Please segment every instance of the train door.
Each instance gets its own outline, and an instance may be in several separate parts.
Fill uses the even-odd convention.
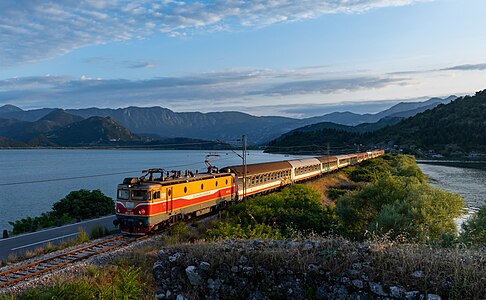
[[[166,190],[166,211],[167,213],[171,213],[173,209],[173,187],[167,187]]]

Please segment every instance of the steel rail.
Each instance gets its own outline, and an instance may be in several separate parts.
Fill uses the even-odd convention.
[[[74,263],[88,258],[97,255],[107,252],[113,249],[128,245],[135,241],[149,237],[147,236],[135,237],[134,236],[118,236],[85,246],[75,249],[69,251],[49,258],[44,259],[3,272],[0,273],[0,288],[2,288],[28,279]]]

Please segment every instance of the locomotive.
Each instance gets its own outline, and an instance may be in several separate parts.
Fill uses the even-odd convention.
[[[114,225],[119,226],[122,233],[137,235],[144,235],[179,221],[193,218],[223,208],[228,205],[258,194],[268,193],[288,185],[311,179],[344,167],[357,164],[364,160],[384,155],[383,149],[374,151],[344,155],[328,156],[244,165],[229,166],[218,170],[212,166],[208,167],[208,173],[194,173],[190,171],[177,171],[167,172],[163,169],[150,169],[142,171],[144,175],[140,177],[133,177],[125,178],[117,188],[117,198],[115,206],[116,219]]]

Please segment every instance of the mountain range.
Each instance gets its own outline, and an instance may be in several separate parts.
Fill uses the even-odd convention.
[[[296,129],[270,142],[266,152],[287,153],[325,153],[328,147],[335,153],[377,147],[389,149],[399,149],[422,157],[431,156],[460,157],[475,155],[479,153],[486,153],[486,89],[473,95],[459,98],[446,104],[442,104],[396,123],[376,129],[378,124],[384,122],[388,117],[375,124],[362,124],[355,126],[347,126],[325,123],[320,123]],[[367,130],[366,126],[371,126],[377,130]]]
[[[0,108],[0,136],[15,140],[27,141],[43,133],[51,132],[67,125],[67,122],[80,121],[79,117],[86,119],[93,117],[108,117],[119,123],[133,133],[137,135],[165,138],[185,137],[195,139],[233,141],[240,139],[243,134],[247,135],[249,144],[254,145],[265,144],[269,141],[291,130],[304,126],[322,122],[327,122],[350,126],[369,123],[361,127],[373,130],[395,123],[403,119],[441,104],[448,103],[457,97],[451,96],[445,99],[434,98],[421,102],[402,102],[384,111],[374,114],[357,114],[349,112],[337,112],[316,117],[301,119],[273,116],[264,116],[260,117],[238,112],[212,112],[208,113],[192,112],[174,112],[168,109],[160,107],[130,107],[114,109],[104,108],[69,109],[65,110],[64,121],[52,122],[52,113],[61,110],[53,108],[46,108],[31,110],[24,110],[12,105],[5,105]]]

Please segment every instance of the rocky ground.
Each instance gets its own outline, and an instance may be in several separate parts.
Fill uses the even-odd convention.
[[[383,242],[369,243],[353,243],[340,238],[297,241],[276,241],[254,240],[247,241],[231,239],[223,242],[178,245],[161,249],[158,253],[158,259],[153,268],[153,273],[157,286],[156,299],[356,299],[440,299],[444,298],[477,299],[479,295],[486,295],[486,288],[484,284],[474,287],[459,287],[460,281],[477,275],[484,280],[486,255],[480,252],[475,254],[466,253],[458,258],[456,250],[432,251],[439,257],[431,258],[425,249],[418,249],[414,246],[392,247]],[[461,263],[469,265],[458,272]],[[452,273],[457,266],[456,275]]]

